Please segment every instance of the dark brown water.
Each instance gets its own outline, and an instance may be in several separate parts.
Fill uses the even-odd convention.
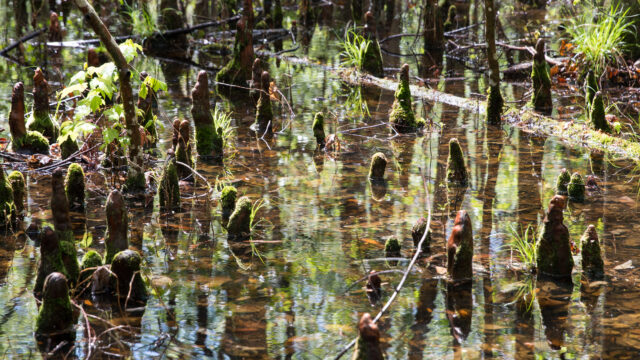
[[[637,358],[640,350],[640,295],[636,266],[639,259],[637,185],[629,164],[564,146],[556,139],[531,136],[510,127],[487,128],[479,116],[452,107],[415,100],[416,112],[436,124],[421,136],[395,136],[386,125],[393,96],[391,92],[347,86],[331,71],[270,61],[271,72],[296,114],[290,118],[286,105],[277,105],[276,136],[267,140],[249,129],[256,113],[247,96],[217,97],[217,106],[233,111],[235,132],[229,157],[221,167],[198,162],[197,169],[211,182],[232,182],[242,194],[265,201],[252,242],[242,245],[227,243],[216,198],[206,200],[204,186],[183,187],[183,211],[161,216],[156,208],[144,211],[139,203],[130,203],[131,247],[143,252],[144,269],[152,294],[143,314],[102,313],[86,302],[87,312],[128,328],[101,336],[92,352],[96,358],[331,358],[356,336],[355,326],[361,312],[377,313],[400,279],[400,272],[383,274],[383,299],[372,306],[359,279],[372,270],[404,270],[412,254],[411,225],[432,210],[433,252],[431,263],[419,261],[393,306],[380,322],[384,352],[388,358]],[[539,223],[554,191],[555,179],[562,168],[597,176],[602,192],[589,195],[585,204],[571,204],[564,219],[575,242],[590,223],[595,225],[603,245],[607,278],[602,284],[581,285],[579,254],[571,287],[537,281],[513,269],[519,264],[506,246],[512,227]],[[0,358],[40,357],[33,334],[37,306],[32,291],[39,255],[38,243],[22,233],[0,239]],[[474,281],[470,289],[449,289],[438,269],[444,265],[444,245],[458,208],[468,211],[474,228]],[[160,118],[165,127],[163,150],[170,145],[170,120],[176,116],[189,118],[189,91],[198,70],[145,57],[134,65],[168,82],[169,91],[160,95]],[[76,214],[79,257],[91,248],[102,252],[105,224],[103,207],[110,178],[98,171],[87,176],[89,203],[86,214]],[[462,194],[447,192],[444,174],[450,138],[460,139],[471,175],[470,187]],[[29,224],[36,229],[51,221],[49,174],[29,173]],[[482,76],[449,59],[444,66],[449,75],[464,77],[463,81],[441,81],[438,88],[463,97],[485,92]],[[341,32],[340,10],[335,11],[335,26],[317,27],[308,49],[308,57],[334,63],[339,46],[333,31]],[[311,127],[314,112],[324,111],[329,133],[337,133],[341,146],[337,154],[316,153]],[[5,128],[12,82],[22,80],[31,87],[31,70],[5,61],[0,89]],[[369,158],[379,150],[389,158],[385,187],[372,187],[367,178]],[[67,48],[62,54],[60,72],[67,79],[82,66],[84,52]],[[399,4],[406,11],[392,23],[389,34],[415,31],[416,14]],[[402,240],[404,261],[384,260],[384,241],[391,236]],[[88,351],[85,321],[79,319],[73,356],[84,357]],[[506,21],[507,34],[521,34],[526,14]],[[508,99],[520,99],[527,87],[517,84],[503,87]],[[388,67],[397,67],[408,58],[386,57]],[[90,325],[99,333],[108,327],[95,318]],[[70,25],[69,38],[80,35],[80,28]],[[410,50],[411,39],[396,45],[397,49]],[[370,118],[356,110],[367,105]],[[614,269],[629,260],[633,266]]]

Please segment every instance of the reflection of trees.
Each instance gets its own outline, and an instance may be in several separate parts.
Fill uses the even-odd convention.
[[[518,151],[518,207],[517,212],[518,220],[518,224],[522,229],[526,229],[530,225],[535,227],[543,216],[543,211],[541,194],[540,189],[540,183],[542,179],[542,162],[544,139],[538,137],[527,135],[523,132],[519,132]]]
[[[454,357],[457,358],[461,355],[461,342],[466,339],[470,332],[472,319],[473,308],[472,289],[472,281],[466,281],[462,283],[448,283],[446,289],[446,312],[450,327],[453,340]]]
[[[429,331],[428,327],[433,317],[433,313],[435,310],[435,301],[438,291],[439,279],[424,279],[419,291],[415,314],[415,321],[411,328],[412,336],[409,345],[408,359],[413,360],[424,359],[423,351],[427,344],[426,335]]]

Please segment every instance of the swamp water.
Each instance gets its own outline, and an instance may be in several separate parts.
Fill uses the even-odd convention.
[[[241,194],[265,201],[252,243],[231,244],[221,226],[218,202],[205,200],[203,184],[183,187],[182,211],[161,216],[156,208],[144,210],[141,202],[130,202],[130,247],[142,252],[151,295],[144,311],[126,315],[100,312],[89,302],[84,303],[87,313],[108,319],[113,325],[124,325],[101,337],[92,351],[95,358],[332,358],[356,336],[356,324],[362,312],[377,313],[392,292],[413,253],[411,226],[431,210],[433,215],[431,265],[424,259],[418,262],[393,306],[379,323],[383,351],[390,359],[455,358],[636,358],[640,351],[640,295],[636,260],[640,257],[637,181],[630,177],[630,164],[565,146],[557,139],[531,136],[509,126],[487,128],[482,117],[453,107],[414,99],[417,112],[436,124],[422,136],[395,136],[386,124],[394,93],[346,85],[330,70],[270,61],[270,73],[297,116],[291,119],[286,103],[276,106],[275,137],[267,138],[248,129],[255,119],[254,106],[248,96],[216,97],[217,106],[233,111],[233,151],[222,167],[198,162],[197,169],[213,184],[217,178],[235,185]],[[601,191],[592,193],[584,204],[570,204],[564,219],[576,243],[588,225],[595,224],[603,246],[607,281],[590,286],[581,285],[578,256],[571,288],[523,276],[506,244],[512,227],[538,224],[554,193],[555,179],[562,168],[598,176]],[[37,237],[21,233],[0,239],[0,357],[25,358],[41,356],[33,335],[37,305],[32,293],[39,255]],[[162,151],[170,147],[170,120],[176,116],[190,118],[189,90],[194,85],[197,69],[146,57],[134,65],[167,82],[169,90],[159,96],[160,121],[164,124]],[[458,209],[469,212],[474,230],[474,281],[469,291],[449,290],[440,269],[445,266],[444,247]],[[88,201],[86,214],[73,213],[80,255],[92,248],[102,252],[106,225],[103,205],[111,182],[101,171],[87,174]],[[30,230],[37,229],[50,220],[50,174],[28,173]],[[463,146],[470,175],[470,186],[462,193],[447,192],[445,174],[449,140],[455,136]],[[449,76],[463,79],[439,84],[448,93],[469,97],[484,92],[482,79],[455,61],[446,64]],[[340,45],[332,33],[336,28],[318,27],[308,48],[309,58],[333,61]],[[324,111],[327,133],[338,133],[339,151],[328,154],[316,152],[311,127],[314,112]],[[31,70],[5,61],[2,65],[5,76],[0,83],[5,129],[11,85],[20,79],[31,89]],[[383,274],[383,299],[372,304],[359,280],[372,270],[396,270]],[[385,186],[372,186],[367,178],[370,156],[380,151],[389,159]],[[84,51],[64,48],[59,71],[67,78],[81,67]],[[72,356],[83,358],[88,352],[85,321],[79,318]],[[403,260],[385,258],[384,243],[390,237],[401,239]],[[406,30],[397,19],[391,33],[410,32],[417,16],[408,12]],[[518,85],[505,85],[506,99],[520,99],[525,89]],[[402,61],[396,57],[385,57],[385,66],[398,68]],[[109,328],[93,317],[91,327],[99,333]],[[56,72],[55,61],[49,61],[50,73]],[[72,25],[70,33],[79,36],[80,30]],[[362,116],[361,107],[366,106],[370,116]],[[287,39],[285,48],[296,46]]]

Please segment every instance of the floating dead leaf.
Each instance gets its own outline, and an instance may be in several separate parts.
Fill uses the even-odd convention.
[[[445,275],[447,273],[447,269],[443,267],[437,266],[435,266],[437,274],[440,275]]]
[[[632,263],[632,260],[629,260],[625,262],[613,268],[617,271],[633,269],[634,267]]]

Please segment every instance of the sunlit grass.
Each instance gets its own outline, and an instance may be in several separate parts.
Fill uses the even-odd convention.
[[[213,118],[214,128],[221,136],[223,140],[223,147],[229,146],[230,142],[229,140],[233,137],[234,130],[231,124],[231,120],[232,120],[230,112],[226,112],[217,107],[211,113]]]
[[[520,227],[519,229],[513,225],[508,228],[510,238],[506,246],[510,249],[512,256],[514,255],[518,258],[520,262],[528,271],[535,272],[537,268],[536,262],[537,256],[537,227],[529,225],[524,230]]]
[[[628,16],[628,9],[624,11],[617,5],[611,5],[607,13],[596,7],[596,18],[594,22],[594,13],[586,7],[578,10],[576,16],[571,19],[567,29],[574,52],[580,56],[584,66],[592,68],[597,76],[602,75],[608,65],[614,64],[625,64],[621,53],[631,45],[625,40],[632,32],[632,19]]]
[[[358,34],[354,30],[350,30],[345,38],[342,42],[343,52],[341,53],[342,57],[342,65],[345,66],[355,67],[360,70],[363,64],[366,52],[371,43],[371,41]]]

